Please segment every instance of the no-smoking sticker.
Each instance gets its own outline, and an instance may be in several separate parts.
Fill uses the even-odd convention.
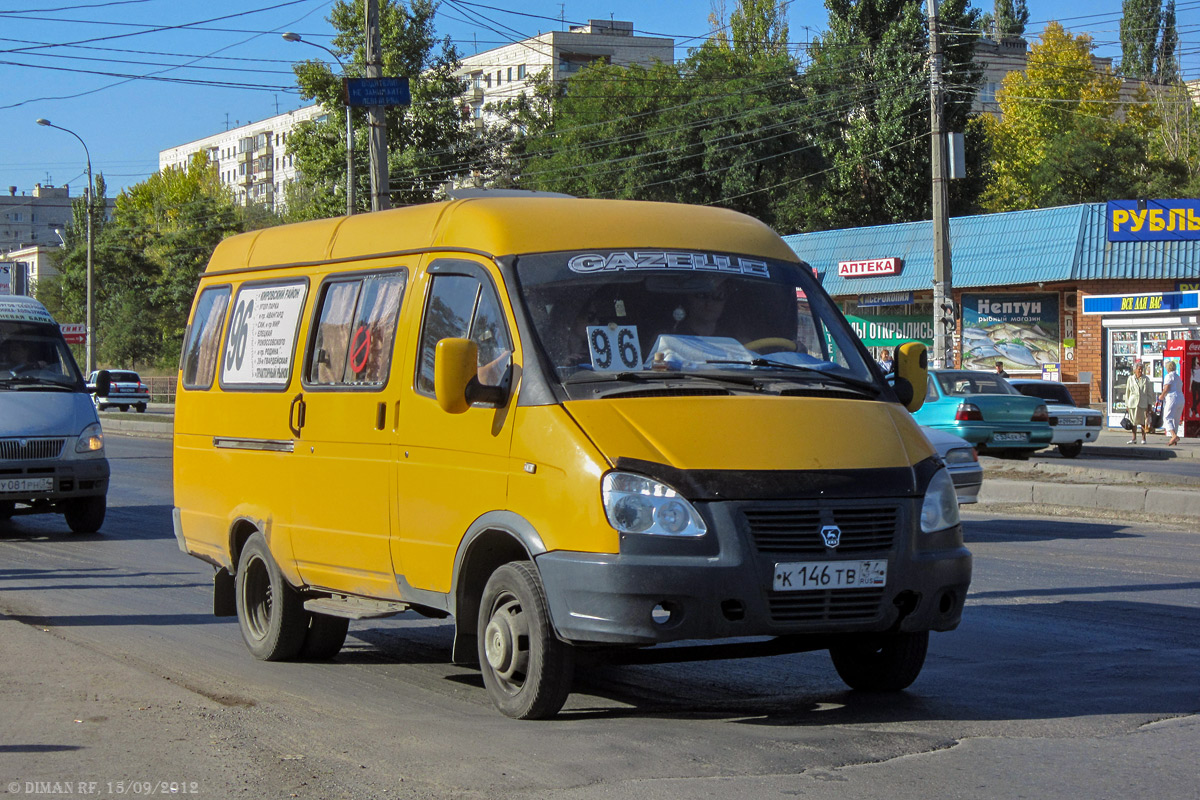
[[[357,375],[363,372],[366,367],[370,355],[371,343],[371,333],[368,325],[360,325],[356,330],[352,338],[350,352],[350,364],[352,372]]]

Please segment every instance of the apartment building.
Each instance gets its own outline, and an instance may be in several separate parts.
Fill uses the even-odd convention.
[[[242,205],[260,204],[273,209],[282,204],[285,186],[296,179],[297,173],[293,156],[287,152],[286,143],[291,133],[299,123],[311,120],[322,121],[328,114],[320,105],[313,105],[251,123],[165,150],[159,153],[159,171],[172,167],[185,169],[192,156],[199,151],[206,154],[209,162],[216,165],[221,182],[233,192],[236,202]]]
[[[633,23],[628,21],[591,20],[585,25],[571,26],[568,31],[553,31],[463,58],[457,74],[470,80],[469,92],[462,98],[464,115],[481,125],[490,119],[486,106],[507,101],[532,91],[532,79],[547,68],[555,80],[565,80],[595,60],[619,66],[638,64],[648,66],[657,61],[673,64],[674,42],[673,38],[634,36]]]
[[[54,230],[63,230],[72,223],[72,203],[78,196],[72,198],[68,184],[60,187],[44,186],[39,183],[34,186],[32,193],[17,194],[18,187],[9,185],[7,194],[0,194],[0,254],[16,249],[40,245],[55,247],[62,244]],[[107,205],[110,216],[115,201],[108,197]]]

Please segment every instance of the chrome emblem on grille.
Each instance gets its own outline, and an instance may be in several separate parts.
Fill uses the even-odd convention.
[[[19,439],[18,442],[19,445],[22,449],[27,447],[28,445],[28,440],[26,439]]]
[[[841,537],[841,531],[839,527],[835,525],[822,526],[820,533],[826,547],[835,548],[839,546]]]

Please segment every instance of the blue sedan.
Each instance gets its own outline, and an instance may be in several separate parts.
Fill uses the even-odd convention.
[[[914,415],[919,424],[959,436],[976,446],[983,453],[1001,456],[1025,456],[1048,445],[1052,437],[1047,407],[1041,399],[1024,396],[997,374],[962,370],[930,370],[925,403]]]

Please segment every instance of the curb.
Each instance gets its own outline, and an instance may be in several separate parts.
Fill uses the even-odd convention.
[[[101,413],[100,418],[102,428],[104,432],[151,438],[171,439],[173,435],[173,417],[164,417],[160,419],[151,419],[141,415],[136,418],[129,418],[129,414]]]
[[[979,494],[979,504],[1014,504],[1030,506],[1051,506],[1096,511],[1143,514],[1200,519],[1200,493],[1192,489],[1177,489],[1132,485],[1050,483],[997,479],[986,479]]]

